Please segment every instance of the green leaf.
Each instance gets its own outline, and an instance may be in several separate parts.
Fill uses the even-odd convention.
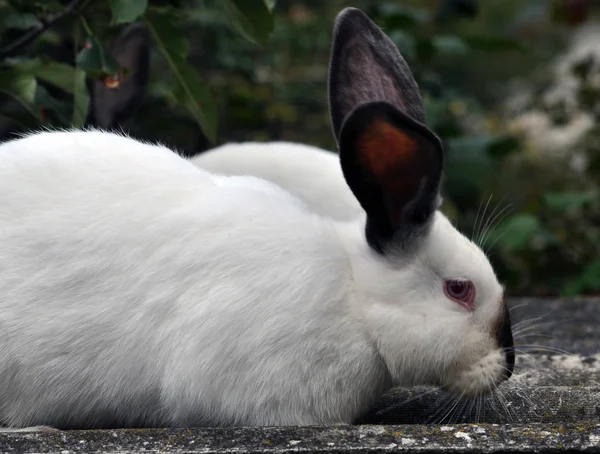
[[[37,59],[11,60],[6,61],[7,65],[21,72],[33,75],[39,79],[54,85],[69,93],[73,93],[74,87],[74,80],[75,68],[67,64],[51,61],[42,60]]]
[[[521,144],[515,137],[507,135],[494,135],[482,134],[471,136],[463,136],[451,139],[448,142],[452,153],[463,156],[473,156],[484,154],[484,153],[494,157],[503,157],[520,149]]]
[[[402,29],[421,25],[430,19],[430,14],[427,10],[419,8],[415,8],[408,6],[395,3],[384,3],[380,8],[381,14],[383,17],[383,25],[385,29]]]
[[[36,104],[45,110],[45,112],[52,111],[55,113],[57,118],[61,125],[66,127],[71,125],[71,107],[68,103],[59,100],[50,95],[48,91],[42,86],[38,84],[36,94]]]
[[[274,18],[264,0],[225,0],[225,5],[230,23],[248,40],[262,46],[266,44],[270,37],[274,29]]]
[[[445,175],[445,184],[450,197],[455,200],[468,201],[475,204],[479,202],[479,198],[489,184],[489,179],[496,175],[497,167],[487,152],[489,146],[492,141],[492,137],[488,135],[475,135],[471,136],[462,136],[446,139],[447,153]]]
[[[488,146],[488,150],[489,154],[495,157],[502,158],[512,153],[519,151],[522,145],[518,138],[508,135],[501,135],[495,137]]]
[[[562,212],[579,210],[587,204],[597,201],[600,195],[599,191],[589,191],[585,192],[559,192],[561,193],[553,192],[545,193],[543,196],[544,203],[551,209]]]
[[[204,133],[212,143],[216,142],[218,122],[218,115],[216,106],[212,98],[209,88],[202,80],[194,68],[190,66],[184,61],[176,61],[177,71],[179,75],[178,80],[178,87],[174,94],[179,103],[185,106],[200,125]]]
[[[570,282],[569,282],[564,285],[560,292],[561,296],[566,297],[573,297],[578,295],[583,291],[584,286],[580,280],[575,280]]]
[[[186,62],[180,55],[170,52],[167,46],[168,40],[159,34],[153,23],[146,19],[146,23],[154,39],[157,43],[159,49],[165,58],[175,78],[177,85],[174,95],[178,102],[186,107],[200,126],[208,139],[213,143],[216,141],[218,121],[218,117],[217,110],[208,87],[204,83],[196,71],[190,66]]]
[[[37,81],[33,75],[11,69],[3,68],[0,72],[0,92],[3,92],[17,100],[35,119],[40,119],[40,114],[35,103],[36,90],[37,86]]]
[[[76,70],[74,76],[74,93],[72,115],[72,127],[79,128],[85,124],[87,117],[89,102],[89,94],[86,83],[86,73],[81,70]]]
[[[600,259],[598,259],[586,265],[583,272],[582,279],[585,283],[587,288],[591,290],[596,290],[600,289]]]
[[[442,0],[437,12],[435,17],[439,20],[446,20],[462,18],[463,17],[472,18],[476,16],[478,11],[478,5],[475,0]]]
[[[148,6],[148,0],[109,0],[112,16],[112,22],[115,24],[123,24],[132,22],[136,20],[144,14]]]
[[[41,62],[39,69],[34,72],[35,76],[62,89],[68,93],[73,93],[74,87],[75,68],[69,65],[57,62]]]
[[[35,118],[31,115],[29,111],[25,111],[21,110],[20,112],[8,112],[0,111],[0,118],[13,124],[17,125],[25,130],[29,130],[34,129],[39,127],[40,122],[39,118]]]
[[[406,60],[410,61],[414,59],[416,55],[416,44],[414,36],[411,34],[399,29],[390,32],[388,37],[392,40]]]
[[[40,21],[34,14],[30,13],[24,13],[14,12],[7,15],[3,21],[3,28],[10,29],[28,30],[29,29],[41,25]]]
[[[170,54],[178,55],[180,58],[185,59],[189,52],[189,42],[185,30],[181,25],[181,17],[178,11],[169,7],[157,8],[152,6],[148,11],[145,17],[147,23],[151,23],[156,36],[160,37],[162,47]]]
[[[473,35],[469,36],[462,36],[462,38],[472,49],[487,52],[514,51],[525,52],[529,50],[529,47],[522,44],[522,42],[517,40],[503,37],[483,35]]]
[[[452,155],[456,155],[462,158],[474,158],[485,154],[494,140],[493,136],[485,134],[479,135],[466,135],[453,138],[447,141],[449,150]]]
[[[427,96],[423,97],[427,123],[432,130],[436,130],[438,126],[443,120],[447,111],[447,107],[446,102],[441,101],[433,97]]]
[[[15,97],[37,120],[41,118],[39,109],[43,108],[55,113],[58,120],[62,125],[67,126],[72,124],[72,115],[75,120],[74,125],[79,126],[83,125],[87,114],[87,104],[83,105],[81,101],[77,101],[78,91],[83,91],[87,100],[87,88],[85,82],[85,73],[68,65],[52,61],[43,61],[39,59],[9,59],[4,62],[5,69],[0,74],[0,86],[8,93]],[[51,96],[46,89],[37,84],[36,78],[42,80],[58,87],[69,93],[74,94],[76,98],[76,103],[83,111],[82,115],[73,111],[71,106]]]
[[[272,12],[274,9],[276,4],[276,0],[264,0],[266,7]]]
[[[464,40],[459,37],[455,36],[442,36],[438,35],[432,39],[432,43],[435,49],[438,53],[450,55],[465,55],[469,52],[469,47]]]
[[[489,234],[485,237],[485,243],[489,246],[497,242],[499,245],[503,246],[510,251],[519,251],[526,247],[531,237],[541,229],[541,225],[539,219],[533,214],[522,213],[511,217],[498,226],[491,229]]]
[[[33,2],[25,0],[26,5],[28,2],[29,4],[34,3],[36,8],[40,9],[44,14],[48,14],[57,13],[63,11],[65,7],[64,3],[59,0],[36,0]]]
[[[600,258],[586,265],[583,269],[581,274],[565,285],[561,292],[562,295],[568,297],[572,297],[582,293],[586,290],[592,291],[596,291],[600,290]]]
[[[120,69],[120,65],[118,63],[103,47],[97,37],[88,35],[85,47],[76,57],[76,63],[78,67],[94,78],[97,78],[114,75]]]

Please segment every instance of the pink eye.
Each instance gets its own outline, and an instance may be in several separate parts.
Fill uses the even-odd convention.
[[[472,312],[474,309],[475,288],[471,281],[459,280],[446,280],[444,283],[444,291],[447,297],[458,303]]]

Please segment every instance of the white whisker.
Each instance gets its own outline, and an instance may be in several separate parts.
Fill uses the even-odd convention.
[[[512,204],[509,204],[502,209],[498,211],[495,216],[491,217],[487,224],[483,233],[482,240],[482,244],[484,244],[486,240],[486,237],[491,228],[495,225],[500,223],[510,213],[512,209]],[[491,247],[497,241],[501,238],[508,229],[507,226],[502,234],[497,237],[492,244],[487,249],[488,251]]]
[[[492,194],[491,193],[486,204],[480,221],[479,230],[478,235],[477,233],[475,244],[476,244],[481,247],[481,230],[483,223],[484,222],[482,222],[485,217],[487,210],[487,209],[492,198]]]

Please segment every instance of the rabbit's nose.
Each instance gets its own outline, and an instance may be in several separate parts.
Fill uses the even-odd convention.
[[[506,360],[506,366],[504,376],[505,380],[509,379],[512,375],[514,369],[515,359],[515,352],[511,326],[510,316],[507,305],[502,301],[503,310],[496,324],[495,334],[498,345],[504,352]]]

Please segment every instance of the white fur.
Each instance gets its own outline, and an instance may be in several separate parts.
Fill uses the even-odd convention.
[[[18,433],[39,432],[44,432],[48,431],[51,432],[59,430],[49,426],[32,426],[30,427],[19,428],[11,427],[0,427],[0,433]]]
[[[198,155],[190,160],[193,164],[213,173],[238,176],[249,175],[270,181],[299,197],[316,213],[341,221],[356,220],[364,216],[364,211],[345,182],[337,154],[307,145],[285,142],[272,142],[266,143],[248,142],[246,143],[229,143]]]
[[[45,425],[62,428],[75,427],[230,425],[293,425],[350,423],[392,385],[443,385],[460,394],[484,393],[501,379],[504,359],[491,332],[501,310],[502,289],[482,251],[455,230],[442,214],[436,213],[431,232],[414,256],[398,256],[395,261],[374,253],[367,245],[361,222],[339,223],[312,213],[298,199],[274,185],[255,179],[214,177],[163,147],[145,144],[114,134],[93,132],[42,132],[0,145],[0,421],[14,427]],[[444,297],[443,278],[469,277],[478,289],[474,314]]]

